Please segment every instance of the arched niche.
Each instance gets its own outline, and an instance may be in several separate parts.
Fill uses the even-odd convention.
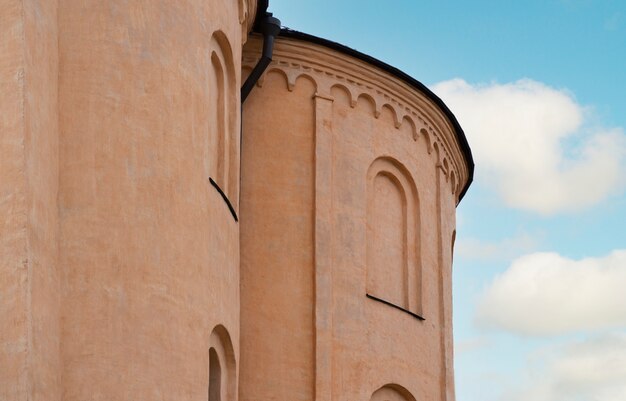
[[[236,376],[236,361],[233,346],[228,332],[224,326],[218,325],[213,330],[209,338],[209,372],[208,401],[232,401],[236,399],[236,385],[237,381]]]
[[[416,401],[413,395],[405,388],[399,385],[395,384],[388,384],[383,386],[374,392],[371,397],[369,401]]]
[[[454,251],[456,239],[456,229],[454,229],[452,233],[451,242],[451,253],[450,257],[451,259],[451,263],[453,263],[454,255]]]
[[[421,316],[421,291],[420,230],[419,202],[417,188],[409,171],[398,161],[390,157],[380,157],[372,162],[367,173],[367,193],[366,222],[367,226],[366,243],[366,291],[369,296]]]
[[[239,89],[237,85],[232,49],[226,36],[220,31],[216,31],[212,36],[210,43],[209,105],[209,125],[210,129],[209,148],[209,174],[229,199],[232,205],[238,204],[239,161],[239,136],[237,128],[238,103],[237,96]]]
[[[209,394],[208,401],[221,401],[222,399],[221,383],[222,377],[221,371],[222,371],[220,359],[215,348],[211,347],[209,350]]]

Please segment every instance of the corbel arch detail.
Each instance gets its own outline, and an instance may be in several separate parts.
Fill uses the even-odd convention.
[[[350,107],[354,108],[357,104],[358,93],[355,93],[351,88],[351,86],[346,85],[342,83],[333,83],[335,84],[331,85],[330,91],[332,92],[336,88],[343,91],[343,92],[347,94]]]
[[[443,166],[444,157],[450,164],[447,169],[441,169],[448,183],[451,192],[458,197],[462,188],[461,182],[468,173],[467,167],[458,161],[463,158],[453,150],[448,139],[444,139],[443,131],[447,123],[443,122],[436,114],[431,106],[426,107],[423,100],[413,101],[406,93],[400,94],[393,90],[385,89],[366,80],[361,79],[359,72],[353,71],[336,70],[332,67],[319,65],[319,59],[314,63],[309,63],[299,55],[292,59],[287,52],[283,52],[272,63],[268,71],[281,71],[286,78],[288,90],[293,91],[299,77],[304,75],[316,83],[318,94],[332,98],[330,93],[336,88],[340,88],[349,95],[350,106],[354,108],[366,99],[372,104],[372,113],[375,118],[379,118],[383,108],[389,108],[393,114],[393,123],[396,129],[402,128],[404,124],[409,124],[411,137],[419,145],[423,136],[429,154],[434,158],[435,164]],[[248,63],[252,66],[255,59],[244,57],[244,65]],[[259,87],[263,85],[263,77],[258,82]],[[454,171],[455,175],[454,181],[449,177]],[[416,107],[420,105],[425,107]]]

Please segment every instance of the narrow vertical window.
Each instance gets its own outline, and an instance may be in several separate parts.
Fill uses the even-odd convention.
[[[422,308],[420,241],[419,242],[420,222],[418,196],[415,184],[408,170],[396,160],[386,157],[375,159],[367,172],[366,249],[366,291],[368,296],[409,312],[421,318]]]
[[[453,263],[454,255],[454,250],[456,238],[456,230],[457,229],[453,230],[451,242],[451,257],[450,255],[451,264]]]
[[[217,53],[214,50],[211,54],[211,62],[209,74],[209,94],[208,117],[209,130],[208,132],[207,173],[221,188],[223,185],[223,180],[219,177],[220,151],[223,141],[222,137],[224,130],[224,107],[223,103],[224,91],[224,80],[222,63]]]
[[[368,266],[367,286],[369,293],[408,310],[408,293],[407,289],[408,279],[406,251],[406,198],[403,190],[398,181],[392,175],[381,172],[375,176],[372,184],[367,226],[368,244],[367,252]]]
[[[415,397],[405,388],[399,385],[395,384],[387,384],[376,391],[371,395],[370,401],[415,401]]]
[[[236,80],[232,51],[227,38],[221,31],[214,33],[211,43],[209,95],[210,99],[209,108],[209,147],[208,156],[210,160],[207,164],[209,168],[209,175],[217,186],[231,207],[235,208],[238,202],[239,162],[239,138],[238,123],[239,107],[237,99],[238,88]]]
[[[215,175],[216,181],[225,193],[228,193],[227,182],[224,178],[226,169],[225,165],[226,161],[225,149],[227,148],[226,142],[228,139],[226,133],[225,118],[228,111],[225,101],[225,83],[224,70],[220,58],[214,51],[211,57],[215,85],[213,93],[214,101],[211,106],[215,108],[213,112],[214,120],[210,123],[214,124],[214,137],[217,141],[217,162]]]
[[[209,354],[208,361],[209,365],[208,396],[208,401],[234,401],[236,396],[237,374],[235,355],[229,333],[223,325],[217,325],[213,330],[209,338]]]
[[[221,367],[218,355],[214,348],[210,348],[209,353],[209,388],[208,401],[221,401]]]

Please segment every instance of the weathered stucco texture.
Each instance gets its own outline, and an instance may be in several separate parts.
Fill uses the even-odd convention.
[[[0,19],[0,143],[0,264],[0,365],[0,400],[54,400],[60,398],[59,351],[60,338],[59,323],[59,279],[57,259],[58,231],[57,209],[58,139],[57,79],[58,75],[57,48],[57,1],[6,1],[1,4]]]
[[[241,275],[241,326],[246,335],[241,337],[241,344],[246,353],[242,355],[240,385],[241,400],[313,400],[315,396],[314,335],[314,226],[314,192],[315,176],[314,159],[315,111],[312,99],[316,89],[311,81],[303,80],[292,93],[287,90],[286,81],[280,72],[270,71],[264,79],[264,90],[254,89],[243,110],[256,110],[245,115],[244,123],[241,211]]]
[[[90,2],[61,0],[59,10],[60,84],[59,88],[60,164],[60,260],[64,276],[63,294],[62,347],[64,400],[197,400],[206,398],[209,378],[209,342],[213,329],[220,324],[229,335],[221,337],[239,359],[239,228],[223,199],[209,181],[209,177],[217,180],[219,155],[217,135],[235,133],[233,147],[238,148],[239,119],[238,106],[242,33],[239,8],[247,5],[234,1],[162,1],[154,2],[122,1]],[[221,89],[211,86],[213,52],[219,53]],[[232,121],[232,125],[218,129],[219,120]],[[227,380],[237,382],[235,370]],[[225,107],[223,99],[233,99]],[[217,112],[210,107],[223,107]]]
[[[239,350],[239,228],[224,199],[208,180],[212,177],[238,210],[238,187],[241,49],[256,13],[256,1],[140,1],[8,0],[0,3],[0,321],[0,400],[204,400],[208,393],[210,348],[219,357],[222,399],[236,399]]]
[[[242,401],[262,399],[317,400],[454,400],[451,329],[451,256],[456,206],[461,188],[468,178],[468,169],[452,126],[438,107],[422,93],[385,72],[354,58],[315,44],[282,37],[277,42],[272,65],[244,106],[241,226],[242,313],[240,391]],[[244,47],[244,71],[253,65],[261,43],[256,37]]]

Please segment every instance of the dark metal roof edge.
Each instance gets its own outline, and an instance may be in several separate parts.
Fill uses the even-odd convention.
[[[281,37],[295,39],[313,43],[332,49],[363,61],[379,68],[400,79],[426,95],[431,100],[439,107],[450,121],[454,129],[461,149],[466,159],[466,163],[468,167],[468,180],[461,192],[459,196],[459,201],[463,198],[473,180],[474,170],[474,162],[470,146],[464,132],[453,113],[442,100],[422,83],[397,68],[368,55],[336,42],[286,28],[282,28],[280,34]]]
[[[464,132],[453,113],[442,100],[422,83],[397,68],[368,55],[338,43],[312,35],[286,28],[282,28],[279,36],[300,40],[317,44],[345,54],[375,66],[400,79],[423,93],[439,107],[452,124],[456,134],[458,142],[465,157],[468,170],[468,179],[459,196],[459,201],[463,198],[473,181],[475,165],[470,147]],[[257,23],[267,12],[269,4],[269,0],[259,0],[258,5],[255,23],[253,31],[257,31]]]

